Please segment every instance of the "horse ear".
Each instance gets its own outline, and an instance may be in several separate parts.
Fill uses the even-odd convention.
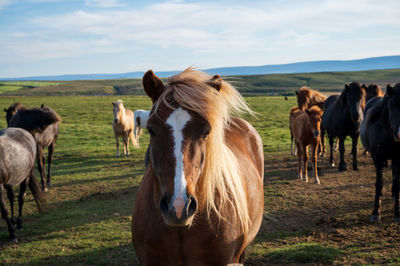
[[[115,106],[115,104],[116,103],[112,102],[112,105]]]
[[[393,94],[393,88],[389,83],[387,86],[387,91],[386,91],[389,97],[391,97]]]
[[[364,84],[363,83],[361,87],[365,89],[367,89],[367,85]]]
[[[4,111],[7,112],[8,110],[4,108]]]
[[[295,94],[298,95],[300,93],[297,91],[295,91]]]
[[[348,84],[345,84],[345,89],[348,91],[350,88]]]
[[[155,103],[164,90],[164,85],[160,79],[156,76],[152,70],[148,70],[144,75],[142,81],[144,89],[147,95],[151,98],[153,103]]]
[[[42,103],[40,108],[44,108],[44,104]]]
[[[221,91],[220,90],[222,86],[222,80],[220,76],[220,75],[216,74],[218,75],[215,75],[210,79],[207,81],[206,82],[208,85],[214,87],[217,91]]]

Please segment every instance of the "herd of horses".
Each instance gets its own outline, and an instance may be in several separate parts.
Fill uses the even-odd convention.
[[[307,173],[308,153],[307,149],[310,145],[312,149],[312,163],[315,182],[319,183],[316,169],[318,153],[324,158],[325,148],[324,135],[328,135],[330,150],[329,163],[334,167],[333,153],[334,141],[336,137],[339,145],[340,160],[338,170],[343,171],[347,170],[347,165],[344,158],[345,152],[344,140],[349,135],[352,140],[352,148],[351,153],[353,158],[352,165],[353,170],[358,170],[357,155],[357,145],[359,136],[365,149],[370,153],[376,170],[375,197],[371,220],[375,221],[380,219],[380,200],[383,185],[382,174],[383,168],[388,165],[387,161],[392,159],[392,196],[394,203],[394,220],[400,223],[399,201],[400,179],[400,82],[394,86],[387,85],[385,94],[375,83],[368,86],[356,82],[345,86],[340,95],[332,95],[327,98],[320,93],[307,87],[302,87],[296,93],[298,105],[290,110],[290,132],[296,146],[299,163],[298,177],[308,181]]]
[[[119,157],[119,136],[123,141],[123,154],[129,157],[129,141],[137,148],[142,128],[146,128],[151,137],[146,154],[145,172],[136,196],[131,227],[133,245],[140,263],[144,265],[193,265],[201,264],[220,265],[243,263],[245,249],[254,239],[261,225],[264,207],[263,181],[264,177],[264,155],[261,137],[253,126],[243,119],[235,116],[246,113],[255,115],[236,89],[218,75],[211,76],[195,69],[189,68],[181,73],[171,77],[164,83],[150,69],[143,77],[143,89],[152,101],[151,111],[139,110],[133,112],[125,108],[121,99],[112,103],[114,116],[113,125],[117,151],[115,156]],[[392,195],[395,200],[395,220],[400,221],[399,205],[400,143],[400,83],[393,87],[389,85],[384,95],[377,85],[366,86],[355,82],[346,86],[340,95],[326,97],[317,91],[304,87],[296,91],[298,106],[290,110],[290,130],[299,160],[299,177],[307,181],[308,147],[312,150],[313,177],[316,183],[320,183],[317,171],[317,157],[325,154],[324,134],[328,135],[330,147],[330,164],[334,166],[333,153],[334,139],[338,139],[340,155],[339,171],[347,170],[344,158],[344,141],[347,135],[352,138],[353,169],[357,170],[357,143],[359,134],[366,149],[372,155],[377,175],[375,201],[372,220],[379,220],[379,208],[382,185],[382,168],[392,159],[393,177]],[[58,132],[59,116],[48,107],[28,109],[18,103],[5,110],[9,128],[0,131],[0,199],[2,217],[6,220],[12,242],[16,243],[15,227],[21,229],[23,197],[27,186],[31,189],[39,209],[44,201],[43,193],[51,183],[51,157]],[[18,219],[14,219],[12,186],[20,185]],[[36,157],[41,177],[41,190],[32,172]],[[11,207],[11,219],[2,201],[4,188],[7,192]],[[45,176],[43,150],[49,146],[47,181]]]

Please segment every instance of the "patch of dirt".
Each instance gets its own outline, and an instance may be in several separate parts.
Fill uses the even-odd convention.
[[[381,208],[381,221],[372,223],[369,219],[372,211],[375,189],[375,169],[369,155],[362,155],[362,150],[358,150],[359,171],[352,170],[352,161],[346,150],[346,158],[348,170],[340,173],[336,167],[328,166],[328,158],[319,158],[320,185],[314,184],[311,171],[309,171],[309,184],[297,178],[298,159],[288,153],[278,158],[266,159],[264,188],[265,192],[265,213],[263,223],[255,243],[267,249],[283,247],[301,242],[318,243],[339,249],[343,254],[335,260],[334,264],[350,264],[391,263],[392,259],[400,258],[400,224],[393,222],[393,209],[394,205],[391,199],[391,183],[392,175],[390,167],[384,169],[384,184]],[[255,260],[250,259],[248,264],[266,264],[277,263],[269,260],[267,254]],[[338,158],[336,158],[336,165],[338,165]],[[337,151],[334,156],[339,156]]]

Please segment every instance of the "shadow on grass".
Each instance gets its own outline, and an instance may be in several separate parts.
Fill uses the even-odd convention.
[[[138,261],[133,250],[133,245],[121,245],[117,246],[97,249],[93,251],[87,252],[79,252],[72,254],[66,255],[60,254],[33,260],[26,264],[13,264],[16,265],[139,265]]]
[[[131,216],[133,209],[137,186],[112,191],[105,192],[101,189],[94,190],[91,194],[85,195],[81,195],[78,199],[66,201],[60,201],[53,203],[46,204],[44,212],[40,213],[36,212],[30,215],[23,216],[24,224],[24,230],[17,233],[20,242],[27,241],[43,240],[52,237],[48,235],[53,232],[64,231],[87,224],[96,223],[118,217]],[[4,222],[2,221],[0,233],[0,250],[3,246],[8,244],[8,234]],[[123,222],[131,223],[125,219]]]

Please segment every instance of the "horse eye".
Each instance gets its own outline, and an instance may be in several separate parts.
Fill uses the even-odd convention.
[[[206,131],[202,136],[203,139],[206,139],[210,132],[211,131]]]

